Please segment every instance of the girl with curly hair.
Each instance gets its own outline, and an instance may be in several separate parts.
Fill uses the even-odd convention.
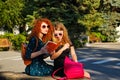
[[[26,66],[25,71],[26,74],[33,76],[46,76],[51,75],[53,68],[53,66],[48,64],[44,61],[44,55],[48,55],[44,53],[47,53],[47,50],[43,47],[47,41],[51,40],[51,38],[53,34],[52,31],[53,33],[53,28],[52,24],[50,20],[46,18],[42,18],[40,19],[35,20],[34,26],[31,33],[28,38],[29,41],[28,46],[26,52],[26,56],[24,56],[28,59],[31,59],[32,61],[32,63]],[[36,46],[36,42],[37,43],[37,47],[35,51],[34,50]]]

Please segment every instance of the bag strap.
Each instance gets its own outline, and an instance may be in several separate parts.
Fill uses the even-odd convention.
[[[37,37],[35,37],[36,41],[36,46],[33,51],[33,52],[37,49],[38,45],[38,41]]]
[[[37,37],[35,37],[36,41],[36,46],[33,51],[34,52],[37,48],[38,44],[38,40]],[[29,67],[29,74],[30,72],[30,65]]]
[[[63,67],[61,67],[55,70],[55,71],[52,73],[52,78],[56,79],[56,80],[67,80],[67,77],[56,78],[55,75],[59,70],[63,69]],[[87,78],[88,80],[91,80],[91,78],[85,76],[83,78]],[[82,79],[82,78],[81,79]]]
[[[52,78],[56,79],[57,80],[66,80],[68,78],[66,77],[56,78],[55,75],[59,70],[63,69],[63,67],[61,67],[57,69],[52,73]]]
[[[33,48],[33,52],[37,49],[38,43],[38,39],[39,38],[35,37],[36,41],[36,45],[34,49]],[[21,44],[27,43],[27,41],[26,39],[24,43]]]

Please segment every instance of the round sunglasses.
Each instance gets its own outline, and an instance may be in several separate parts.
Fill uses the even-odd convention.
[[[54,35],[55,37],[64,35],[61,33],[55,33]]]
[[[42,28],[46,29],[44,28],[50,28],[49,24],[48,26],[44,25],[42,25]]]

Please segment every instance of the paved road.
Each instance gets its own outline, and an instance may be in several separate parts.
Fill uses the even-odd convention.
[[[93,80],[120,80],[120,43],[96,43],[97,44],[92,44],[85,48],[80,48],[76,50],[78,51],[76,51],[78,56],[79,62],[83,62],[85,65],[85,69],[88,70],[91,74]]]
[[[120,43],[97,43],[93,44],[90,44],[86,47],[82,48],[78,48],[76,51],[78,57],[78,61],[84,63],[85,68],[89,73],[90,71],[91,77],[92,75],[92,80],[119,80],[120,78]],[[0,71],[9,71],[20,72],[24,72],[24,69],[25,67],[20,56],[20,52],[10,51],[3,51],[1,52],[0,53]],[[48,58],[47,57],[46,61],[51,64],[52,64],[52,61]]]

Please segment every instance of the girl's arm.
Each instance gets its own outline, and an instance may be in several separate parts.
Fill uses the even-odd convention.
[[[53,60],[60,56],[63,51],[64,51],[62,47],[61,49],[56,52],[54,51],[50,57],[52,61]]]
[[[69,48],[69,44],[67,43],[65,44],[64,45],[64,46],[56,52],[54,51],[50,57],[52,60],[56,59],[58,57],[62,54],[62,52],[68,48]]]
[[[39,51],[33,52],[35,48],[38,48],[36,47],[38,43],[35,37],[34,37],[30,39],[29,42],[26,52],[26,58],[30,59],[33,58],[34,58],[44,53],[47,53],[47,51],[43,46]],[[36,43],[37,43],[37,44],[36,45]]]
[[[77,57],[76,55],[74,46],[70,46],[70,53],[72,57],[73,61],[78,62]]]
[[[42,47],[40,50],[40,51],[35,52],[31,53],[31,58],[34,58],[42,54],[47,53],[48,53],[46,49],[44,48],[46,47]]]

